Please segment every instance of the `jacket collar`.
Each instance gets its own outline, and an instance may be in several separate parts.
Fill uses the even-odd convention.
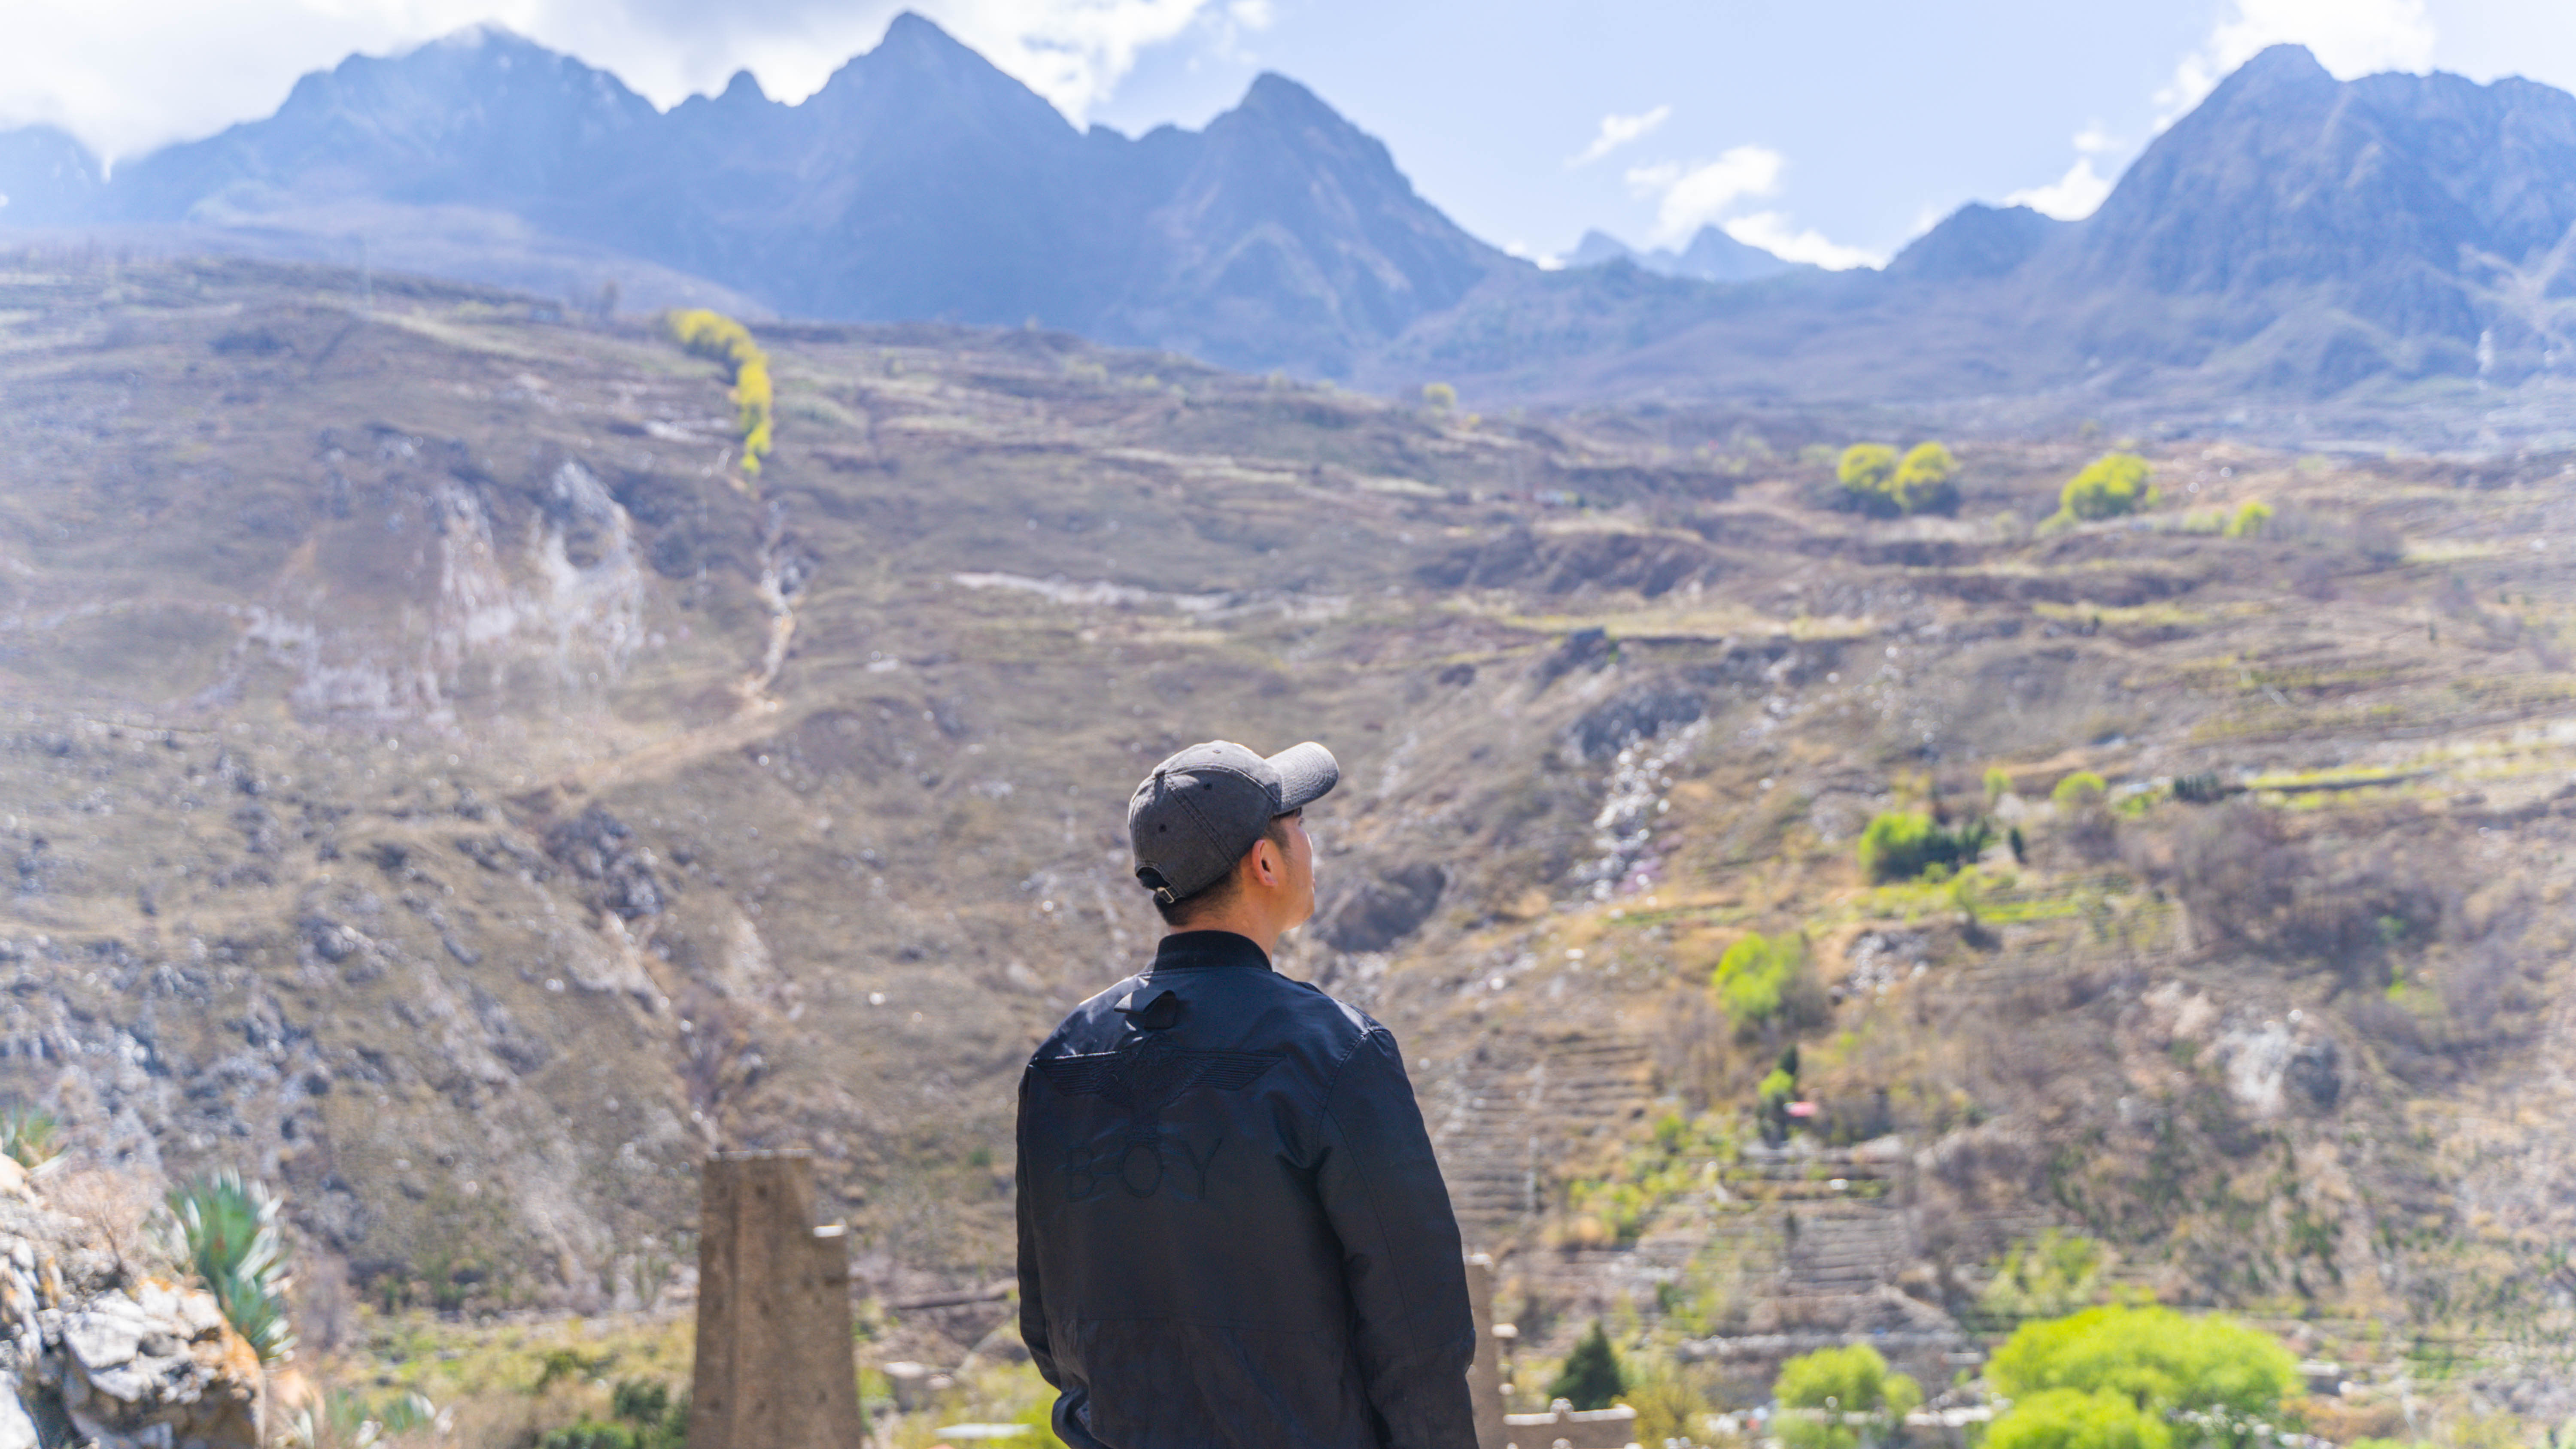
[[[1163,937],[1149,971],[1222,967],[1246,967],[1267,971],[1272,969],[1268,956],[1249,938],[1227,931],[1204,930],[1173,933]]]

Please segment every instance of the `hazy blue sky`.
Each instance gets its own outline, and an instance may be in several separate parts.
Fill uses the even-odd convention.
[[[1265,68],[1294,76],[1385,141],[1422,191],[1475,233],[1538,257],[1566,251],[1591,226],[1639,243],[1679,241],[1703,221],[1788,254],[1842,266],[1878,260],[1961,202],[2022,197],[2062,214],[2082,214],[2158,129],[2262,43],[2299,39],[2339,74],[2440,67],[2483,79],[2514,72],[2576,90],[2576,0],[1984,0],[1945,6],[1898,0],[918,0],[914,4],[1079,118],[1136,130],[1165,121],[1201,125]],[[294,77],[357,49],[382,52],[488,19],[611,69],[663,105],[750,66],[774,95],[799,99],[850,54],[874,45],[897,0],[0,0],[0,120],[64,123],[106,154],[130,154],[272,110]]]

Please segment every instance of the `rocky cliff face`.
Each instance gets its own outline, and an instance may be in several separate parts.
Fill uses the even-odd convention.
[[[0,1165],[0,1444],[17,1449],[77,1441],[111,1449],[256,1449],[266,1441],[267,1379],[257,1352],[227,1322],[213,1294],[157,1275],[174,1269],[148,1262],[128,1198],[143,1191],[141,1182],[93,1171],[64,1194],[47,1194],[13,1161]],[[121,1241],[110,1225],[121,1224],[128,1234]]]

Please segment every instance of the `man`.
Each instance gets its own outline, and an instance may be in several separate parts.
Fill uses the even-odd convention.
[[[1019,1267],[1024,1341],[1058,1396],[1053,1425],[1072,1449],[1475,1449],[1466,1375],[1475,1348],[1458,1229],[1396,1042],[1382,1025],[1311,986],[1273,973],[1268,952],[1314,910],[1312,854],[1300,813],[1339,781],[1333,756],[1312,742],[1267,758],[1222,740],[1176,753],[1135,790],[1127,814],[1137,873],[1169,928],[1150,966],[1078,1007],[1037,1050],[1023,1078],[1018,1127]]]

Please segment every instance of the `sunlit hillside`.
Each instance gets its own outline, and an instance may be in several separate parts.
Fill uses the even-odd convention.
[[[1003,1322],[1012,1103],[1024,1053],[1061,1011],[1138,963],[1157,928],[1125,862],[1122,801],[1156,758],[1204,736],[1331,745],[1347,783],[1315,813],[1327,907],[1281,960],[1398,1028],[1473,1247],[1495,1254],[1525,1354],[1553,1362],[1597,1318],[1722,1407],[1760,1397],[1785,1354],[1866,1333],[1933,1387],[2026,1315],[2124,1296],[2240,1310],[2358,1381],[2552,1421],[2566,1415],[2568,917],[2576,716],[2565,549],[2576,530],[2576,463],[2269,452],[2071,428],[2017,440],[1952,436],[1947,505],[1907,516],[1837,481],[1846,446],[1925,439],[1874,414],[1693,411],[1480,416],[1443,392],[1400,404],[1017,328],[757,326],[774,448],[746,471],[739,362],[694,355],[647,319],[587,320],[507,294],[338,271],[30,253],[0,262],[0,838],[16,872],[1,924],[0,1080],[59,1115],[74,1153],[156,1175],[231,1164],[285,1186],[318,1322],[671,1311],[688,1292],[695,1160],[713,1145],[811,1145],[873,1301],[867,1359],[961,1357]],[[2136,450],[2154,494],[2134,514],[2061,515],[2061,489],[2102,454]],[[2095,1256],[2036,1299],[2006,1263],[2050,1232]]]

